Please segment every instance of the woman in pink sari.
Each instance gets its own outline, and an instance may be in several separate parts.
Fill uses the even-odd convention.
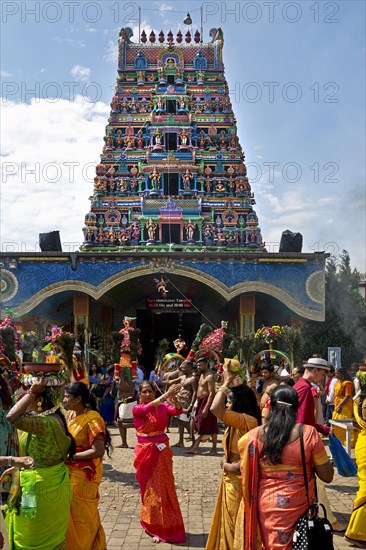
[[[155,390],[148,381],[144,381],[139,387],[140,403],[133,408],[134,423],[137,433],[137,444],[134,451],[135,457],[134,466],[136,470],[136,477],[140,486],[141,502],[140,523],[147,533],[152,536],[154,543],[164,542],[177,543],[183,543],[187,540],[182,517],[176,493],[172,465],[173,454],[169,445],[169,439],[165,432],[169,417],[182,414],[182,408],[176,396],[182,387],[178,384],[174,384],[159,398],[155,400]],[[174,405],[166,403],[164,399],[170,399]]]
[[[292,387],[279,385],[271,394],[271,411],[266,424],[249,432],[240,439],[238,444],[241,460],[241,469],[243,485],[245,535],[245,550],[255,550],[257,546],[258,527],[262,542],[262,550],[291,550],[294,528],[299,518],[304,515],[308,507],[305,491],[300,444],[300,424],[295,422],[298,405],[298,394]],[[314,481],[313,468],[320,479],[327,483],[333,479],[333,470],[318,432],[312,426],[303,425],[303,435],[310,503],[314,497]]]

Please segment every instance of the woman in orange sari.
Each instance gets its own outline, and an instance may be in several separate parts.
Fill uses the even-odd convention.
[[[139,387],[140,403],[133,408],[134,423],[137,433],[137,443],[134,450],[135,458],[136,477],[140,486],[141,504],[140,522],[145,531],[152,537],[154,543],[165,542],[176,543],[184,543],[186,539],[183,521],[176,493],[172,465],[173,454],[169,445],[169,439],[165,432],[169,417],[182,414],[182,408],[176,396],[182,387],[178,384],[174,384],[159,398],[155,400],[155,390],[146,379]],[[170,398],[174,406],[163,401]]]
[[[245,535],[245,550],[255,550],[257,546],[258,526],[262,542],[262,550],[291,550],[295,524],[308,508],[308,503],[305,492],[300,443],[300,424],[296,423],[296,415],[298,407],[298,394],[293,388],[280,385],[271,392],[271,411],[266,425],[256,428],[241,438],[238,445],[241,459],[241,470],[243,481]],[[328,484],[333,479],[333,468],[330,463],[322,442],[315,428],[304,424],[303,432],[306,466],[308,478],[310,503],[314,498],[314,477],[311,469],[314,468],[318,477]]]
[[[103,462],[103,456],[110,443],[110,437],[105,427],[104,420],[96,410],[95,398],[89,391],[86,385],[80,382],[75,382],[66,386],[63,403],[65,409],[69,411],[67,416],[68,428],[76,443],[76,453],[68,464],[70,477],[72,484],[72,496],[69,521],[67,530],[66,543],[68,550],[106,550],[106,540],[104,530],[101,524],[98,508],[99,498],[99,486],[102,480]]]
[[[335,369],[335,376],[338,380],[334,389],[335,396],[334,403],[334,410],[332,416],[332,420],[336,420],[353,419],[353,400],[352,398],[354,386],[345,368]],[[346,431],[343,429],[334,425],[333,430],[334,435],[345,445],[346,443]],[[354,448],[358,434],[353,429],[351,436],[351,447]]]
[[[239,361],[232,359],[225,359],[227,366],[223,372],[223,383],[218,389],[210,409],[213,414],[227,425],[222,441],[224,456],[221,461],[222,475],[214,513],[206,546],[206,550],[242,550],[244,546],[243,504],[239,463],[238,441],[246,433],[260,424],[261,420],[261,415],[254,391],[243,383],[232,387],[237,374],[230,371],[230,367],[236,362],[240,368]],[[227,400],[225,409],[225,395]]]

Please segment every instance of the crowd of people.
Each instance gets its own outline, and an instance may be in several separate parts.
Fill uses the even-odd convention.
[[[224,425],[225,429],[222,439],[223,457],[217,462],[222,476],[205,550],[291,549],[295,525],[309,507],[304,488],[301,441],[304,445],[309,503],[317,497],[325,507],[334,531],[345,532],[345,539],[358,548],[366,548],[366,394],[354,384],[347,370],[334,368],[318,356],[311,357],[305,364],[280,372],[271,364],[263,362],[257,374],[247,383],[238,376],[239,362],[235,359],[226,359],[220,379],[210,369],[210,358],[203,353],[196,361],[187,358],[173,371],[161,373],[157,368],[147,377],[140,366],[134,379],[129,368],[120,368],[119,377],[114,376],[112,364],[107,362],[101,369],[96,363],[90,366],[88,386],[80,381],[53,388],[39,378],[13,405],[8,382],[1,376],[1,448],[0,465],[6,528],[1,526],[0,548],[52,550],[103,550],[107,548],[106,537],[98,512],[99,492],[103,469],[103,456],[111,452],[111,438],[106,425],[118,426],[122,447],[127,447],[127,429],[134,428],[137,441],[134,448],[134,462],[141,500],[140,524],[154,543],[166,542],[180,544],[186,541],[185,527],[176,491],[173,470],[173,454],[167,434],[171,418],[177,416],[179,439],[175,446],[184,448],[188,437],[191,445],[186,449],[187,456],[198,454],[202,443],[208,440],[212,442],[211,454],[216,455],[219,429]],[[328,502],[324,484],[332,482],[333,468],[322,439],[335,430],[328,422],[332,419],[355,419],[354,440],[359,486],[349,524],[340,524],[333,515]],[[343,429],[337,435],[343,439]]]

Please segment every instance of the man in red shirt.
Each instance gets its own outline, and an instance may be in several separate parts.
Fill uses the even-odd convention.
[[[310,425],[316,428],[318,432],[325,436],[329,435],[331,429],[324,425],[316,424],[315,419],[315,406],[311,383],[318,383],[324,380],[326,374],[330,369],[330,365],[323,359],[316,357],[314,357],[309,359],[305,366],[304,376],[292,387],[297,391],[299,400],[299,406],[296,421],[300,423]]]
[[[296,421],[303,424],[307,424],[316,428],[318,432],[324,435],[328,435],[332,433],[332,429],[324,425],[316,424],[315,419],[315,407],[314,398],[312,390],[312,383],[318,383],[322,381],[331,367],[326,360],[316,357],[311,357],[304,366],[305,369],[303,377],[292,387],[298,392],[299,406]],[[340,523],[334,516],[331,511],[329,502],[326,493],[324,484],[317,479],[318,493],[318,498],[326,508],[328,517],[332,525],[334,531],[339,532],[345,531],[347,524]]]

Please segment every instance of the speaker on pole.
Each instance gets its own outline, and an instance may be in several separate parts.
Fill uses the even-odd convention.
[[[300,253],[302,249],[303,238],[301,233],[294,233],[289,230],[285,230],[282,234],[280,242],[279,252],[293,252]]]
[[[59,231],[54,231],[46,233],[39,233],[39,245],[42,252],[62,252],[62,248],[61,244]]]

